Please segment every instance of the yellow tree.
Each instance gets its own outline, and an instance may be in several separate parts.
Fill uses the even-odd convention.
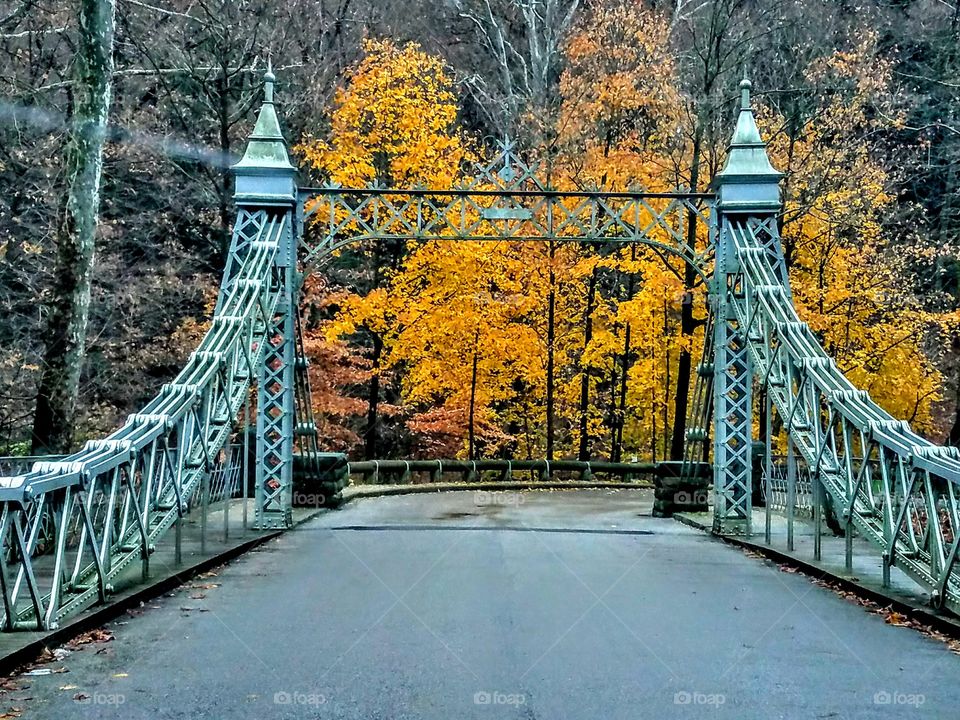
[[[530,361],[536,357],[538,338],[531,325],[523,321],[535,305],[518,270],[517,246],[502,242],[456,242],[436,241],[427,243],[410,256],[390,289],[397,307],[397,335],[390,361],[406,370],[403,383],[404,399],[416,412],[408,425],[419,436],[418,449],[427,452],[442,448],[449,453],[471,457],[505,451],[511,454],[519,449],[514,435],[507,428],[519,389],[529,393],[538,383],[541,369]]]
[[[450,77],[441,60],[412,43],[400,46],[388,41],[366,40],[363,45],[364,57],[351,71],[344,86],[337,91],[331,115],[329,139],[308,138],[297,148],[306,165],[322,178],[349,187],[364,187],[373,182],[388,186],[409,187],[419,184],[435,187],[449,187],[469,152],[457,126],[457,106]],[[381,406],[382,380],[393,309],[384,290],[408,251],[403,241],[372,241],[360,251],[369,271],[361,283],[351,278],[355,296],[341,299],[340,319],[353,326],[369,347],[367,362],[369,369],[365,435],[365,455],[375,457],[382,411],[391,407]]]
[[[954,317],[925,312],[910,289],[902,249],[891,246],[882,222],[896,200],[889,191],[890,179],[870,139],[898,119],[889,99],[891,63],[876,56],[876,36],[866,32],[858,44],[813,63],[806,73],[811,86],[819,90],[815,112],[793,132],[775,132],[790,125],[770,111],[763,114],[762,123],[773,130],[770,151],[774,164],[786,172],[782,236],[798,311],[848,377],[894,416],[910,420],[920,431],[933,432],[938,428],[932,411],[944,381],[926,345],[932,331],[954,322]]]
[[[307,165],[321,175],[346,187],[365,187],[374,180],[386,186],[411,187],[418,184],[448,188],[459,175],[460,164],[468,155],[464,139],[457,129],[458,109],[451,78],[440,58],[425,52],[415,42],[399,46],[388,40],[364,40],[363,45],[364,58],[349,73],[347,83],[336,92],[330,123],[329,140],[309,138],[297,148]]]
[[[631,2],[610,2],[597,5],[573,34],[566,47],[567,65],[560,82],[562,101],[558,122],[558,146],[563,179],[571,186],[619,191],[642,188],[652,191],[676,190],[676,175],[671,159],[682,140],[683,105],[670,48],[668,23],[659,13]],[[604,419],[609,430],[610,456],[619,460],[625,448],[656,456],[673,423],[668,405],[678,377],[670,365],[685,345],[678,332],[681,305],[683,264],[673,259],[665,259],[643,248],[618,246],[615,238],[600,238],[603,260],[594,249],[579,261],[587,266],[580,359],[565,394],[576,398],[578,455],[584,458],[601,450],[600,436]],[[673,240],[653,231],[653,239]],[[600,409],[605,397],[608,409]]]

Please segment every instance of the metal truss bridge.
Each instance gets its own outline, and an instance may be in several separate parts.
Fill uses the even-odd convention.
[[[707,194],[551,190],[505,143],[498,157],[454,188],[299,188],[274,105],[272,73],[266,75],[263,105],[242,160],[235,166],[237,214],[232,241],[210,329],[179,375],[118,430],[63,459],[37,461],[25,472],[0,478],[0,583],[3,630],[50,629],[94,603],[106,601],[120,575],[139,568],[146,577],[151,553],[188,510],[241,424],[256,417],[256,434],[243,433],[248,451],[256,456],[255,523],[259,529],[286,528],[291,521],[294,456],[316,459],[322,444],[313,422],[305,361],[299,345],[298,304],[302,277],[345,245],[363,240],[543,240],[639,243],[691,265],[708,286],[710,316],[688,424],[686,464],[679,480],[695,478],[695,461],[712,455],[713,531],[722,534],[751,534],[753,419],[755,396],[767,403],[763,469],[768,492],[773,474],[772,417],[787,435],[786,475],[809,477],[815,498],[829,498],[849,539],[856,533],[880,549],[886,577],[896,565],[929,594],[934,605],[960,613],[958,506],[959,452],[929,443],[850,384],[795,311],[778,232],[781,176],[770,164],[751,109],[748,82],[743,81],[740,110],[726,165]],[[813,509],[819,526],[823,503],[818,501]]]

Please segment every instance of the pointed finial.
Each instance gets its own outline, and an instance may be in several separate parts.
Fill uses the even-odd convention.
[[[274,81],[275,83],[276,78],[272,71],[272,64],[271,59],[268,55],[267,64],[267,69],[263,77],[264,85],[264,103],[273,103]]]
[[[723,170],[714,178],[713,185],[717,189],[720,209],[728,212],[732,211],[741,212],[778,209],[780,205],[778,180],[782,175],[772,167],[752,111],[750,94],[752,84],[745,74],[739,85],[741,96],[736,125],[729,147],[727,159]]]
[[[750,109],[750,92],[752,88],[752,84],[747,76],[746,69],[744,69],[743,79],[740,81],[739,86],[741,93],[741,109],[745,110]]]
[[[266,199],[286,202],[296,198],[295,168],[290,161],[287,146],[282,133],[274,101],[274,83],[276,78],[272,70],[272,65],[268,57],[266,70],[263,76],[264,91],[263,99],[253,131],[249,137],[246,149],[242,158],[233,168],[236,177],[235,196],[238,202],[261,202]]]

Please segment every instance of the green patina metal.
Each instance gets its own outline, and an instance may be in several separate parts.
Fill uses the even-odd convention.
[[[275,76],[269,69],[264,77],[264,97],[254,129],[248,139],[248,143],[242,158],[233,168],[234,173],[243,174],[251,170],[259,172],[270,169],[277,169],[283,171],[293,171],[297,169],[290,163],[286,141],[282,133],[274,102],[274,90]]]

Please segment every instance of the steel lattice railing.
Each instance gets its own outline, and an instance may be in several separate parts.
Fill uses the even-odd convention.
[[[273,277],[274,260],[286,221],[284,214],[261,211],[249,214],[234,233],[232,255],[239,260],[226,273],[210,329],[179,375],[142,409],[106,439],[88,442],[82,450],[57,461],[36,462],[27,474],[0,478],[0,587],[3,599],[2,629],[56,627],[59,621],[98,600],[103,601],[122,572],[139,560],[146,576],[150,554],[159,540],[185,511],[228,439],[270,342],[265,332],[282,296]]]
[[[895,565],[930,592],[933,603],[960,613],[960,577],[955,566],[960,538],[957,499],[960,480],[960,453],[958,449],[938,446],[913,432],[906,422],[894,419],[874,402],[865,391],[856,389],[829,358],[808,326],[799,319],[781,266],[770,249],[776,237],[775,224],[752,221],[734,223],[731,229],[742,273],[736,286],[729,289],[729,301],[734,305],[739,328],[747,338],[758,379],[764,384],[801,461],[829,495],[850,536],[852,527],[882,551],[887,582],[890,567]]]

